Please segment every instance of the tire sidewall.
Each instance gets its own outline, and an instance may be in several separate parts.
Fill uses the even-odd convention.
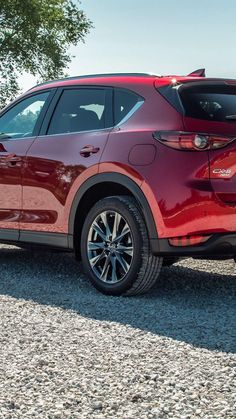
[[[131,288],[139,272],[142,261],[142,252],[143,238],[140,230],[138,221],[131,212],[126,204],[116,197],[109,198],[105,198],[97,203],[90,211],[87,216],[82,230],[81,241],[81,251],[82,261],[85,272],[89,277],[93,285],[100,291],[106,294],[115,295],[121,295]],[[91,226],[95,218],[102,212],[107,210],[116,211],[123,217],[128,224],[131,231],[133,242],[134,251],[130,269],[123,279],[116,284],[111,284],[103,282],[96,276],[91,267],[88,259],[87,246],[88,235]]]

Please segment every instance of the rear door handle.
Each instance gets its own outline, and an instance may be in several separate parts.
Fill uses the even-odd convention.
[[[80,155],[84,157],[88,157],[92,154],[94,154],[98,152],[99,152],[100,148],[99,147],[95,147],[91,145],[86,145],[88,146],[84,146],[80,151]]]
[[[10,154],[5,157],[6,162],[9,167],[19,166],[19,163],[22,163],[22,158],[18,156],[15,154]]]

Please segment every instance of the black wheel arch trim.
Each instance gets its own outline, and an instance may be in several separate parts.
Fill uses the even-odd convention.
[[[106,182],[116,183],[128,189],[132,194],[137,201],[142,211],[148,231],[148,235],[150,239],[157,239],[158,236],[156,227],[152,212],[148,202],[144,194],[139,186],[135,182],[125,175],[117,173],[111,173],[107,172],[103,173],[97,174],[91,177],[82,184],[78,190],[74,198],[71,209],[69,219],[69,224],[68,233],[73,236],[74,232],[74,226],[77,209],[85,193],[92,187],[100,184]],[[112,190],[111,195],[112,197]]]

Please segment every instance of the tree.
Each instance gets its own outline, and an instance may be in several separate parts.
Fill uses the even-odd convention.
[[[63,76],[65,69],[71,61],[72,57],[68,51],[70,46],[77,45],[80,41],[84,41],[85,36],[89,31],[92,25],[90,21],[79,7],[81,1],[63,0],[0,0],[0,108],[4,106],[6,102],[14,98],[19,91],[18,81],[18,76],[23,72],[27,72],[38,77],[40,81],[43,81]]]

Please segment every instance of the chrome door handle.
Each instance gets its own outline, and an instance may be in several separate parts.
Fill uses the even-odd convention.
[[[99,147],[95,147],[91,145],[86,145],[88,146],[84,146],[80,151],[80,155],[84,157],[88,157],[92,154],[93,154],[97,153],[100,149]]]

